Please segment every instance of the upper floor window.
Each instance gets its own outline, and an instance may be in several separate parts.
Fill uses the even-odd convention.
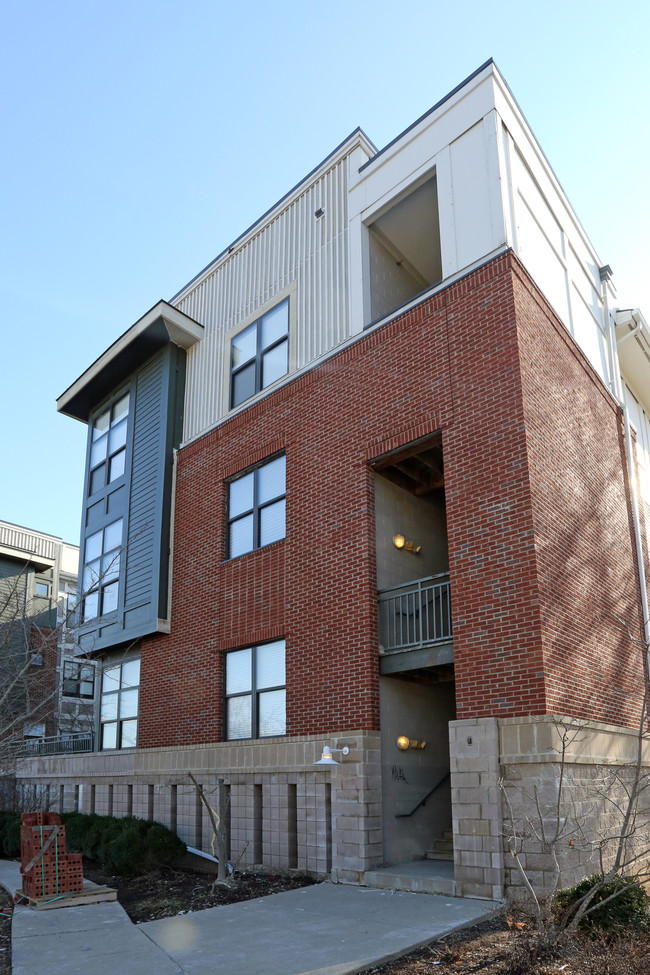
[[[282,455],[238,477],[229,483],[229,529],[228,556],[232,558],[265,546],[285,537],[286,458]]]
[[[129,406],[129,394],[128,392],[111,406],[98,415],[93,422],[91,437],[88,494],[91,496],[108,484],[124,474],[126,466],[126,447]]]
[[[64,696],[86,699],[92,699],[94,695],[94,678],[95,670],[93,665],[76,661],[64,661],[63,683],[62,692]]]
[[[123,519],[119,519],[86,538],[84,552],[84,561],[82,581],[83,605],[83,622],[102,616],[117,609],[122,538]]]
[[[288,347],[289,299],[286,299],[243,330],[232,339],[231,348],[230,407],[234,408],[287,373],[288,369]]]

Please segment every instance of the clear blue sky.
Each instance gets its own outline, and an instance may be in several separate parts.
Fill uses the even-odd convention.
[[[650,5],[642,0],[606,2],[486,3],[386,2],[382,0],[260,3],[151,0],[7,3],[2,7],[0,209],[1,458],[0,517],[78,542],[86,427],[55,412],[55,398],[125,329],[160,298],[170,297],[359,125],[380,148],[488,58],[495,58],[603,261],[613,266],[621,306],[639,306],[650,319],[649,249],[650,199],[648,180],[650,104],[647,61],[650,32]]]

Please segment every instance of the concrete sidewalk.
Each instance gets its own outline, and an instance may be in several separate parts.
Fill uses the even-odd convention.
[[[217,969],[232,975],[352,975],[491,915],[496,906],[490,902],[431,895],[395,892],[323,883],[315,886],[134,926],[117,902],[39,912],[23,907],[16,908],[13,921],[13,975],[204,975],[213,975]],[[0,883],[13,892],[20,883],[18,864],[0,860]]]

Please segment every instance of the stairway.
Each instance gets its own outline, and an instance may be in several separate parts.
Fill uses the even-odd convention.
[[[441,836],[437,838],[433,841],[432,848],[427,851],[426,855],[426,859],[433,860],[453,861],[454,857],[453,846],[453,833],[452,829],[448,829],[443,832]]]

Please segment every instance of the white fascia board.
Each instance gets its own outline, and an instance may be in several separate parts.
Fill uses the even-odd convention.
[[[161,300],[119,337],[56,401],[58,411],[65,413],[68,406],[83,389],[97,378],[135,340],[141,336],[161,318],[163,321],[170,341],[186,350],[190,348],[203,337],[204,327],[165,301]]]
[[[239,237],[234,241],[177,293],[170,299],[176,307],[190,294],[200,286],[203,281],[234,256],[287,209],[326,173],[347,156],[360,149],[366,158],[370,158],[378,152],[376,148],[361,129],[358,129],[336,149],[316,168],[283,197]]]
[[[361,214],[365,222],[379,215],[384,206],[433,168],[436,156],[494,109],[494,86],[491,80],[496,73],[494,64],[488,64],[485,68],[423,119],[365,165],[356,184],[349,190],[349,213],[351,218]]]
[[[502,121],[531,172],[551,210],[556,216],[560,225],[566,229],[566,222],[570,222],[590,254],[597,273],[602,263],[560,183],[552,167],[514,98],[502,76],[495,69],[494,74],[495,106]],[[548,183],[550,183],[554,198],[548,198]]]
[[[56,560],[27,549],[21,549],[6,545],[0,544],[0,555],[8,557],[25,565],[29,564],[37,568],[45,569],[54,567]]]

